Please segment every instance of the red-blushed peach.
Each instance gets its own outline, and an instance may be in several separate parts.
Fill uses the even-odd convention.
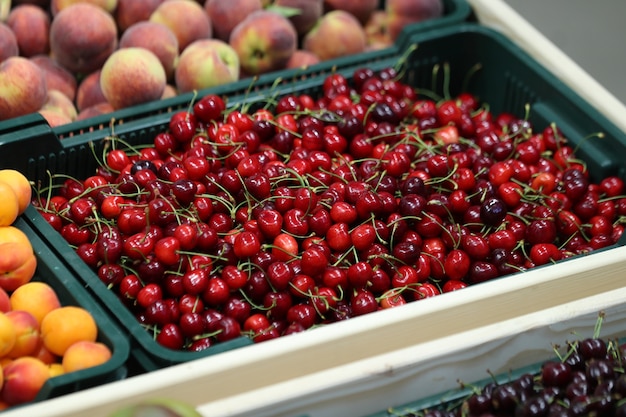
[[[177,90],[181,93],[208,88],[236,81],[239,77],[239,59],[237,54],[233,48],[227,43],[218,39],[203,39],[194,42],[187,47],[181,54],[175,76],[175,83]]]
[[[71,100],[75,100],[77,85],[76,77],[52,58],[47,55],[40,54],[30,57],[30,60],[39,66],[43,70],[46,81],[47,90],[57,90],[62,92]]]
[[[74,121],[66,115],[56,110],[52,109],[45,109],[41,108],[37,113],[41,115],[51,128],[52,128],[68,124]]]
[[[88,3],[99,7],[109,13],[113,13],[117,6],[119,0],[50,0],[50,9],[53,16],[55,16],[60,11],[74,4],[79,3]]]
[[[34,275],[37,264],[37,259],[33,252],[32,246],[14,242],[8,242],[6,243],[0,243],[0,253],[4,254],[0,258],[0,285],[5,291],[10,292],[14,291],[20,286],[29,282]]]
[[[325,14],[318,22],[312,30],[308,32],[303,41],[303,49],[313,52],[316,55],[323,61],[327,60],[364,52],[367,45],[367,39],[363,25],[351,14],[342,10],[335,10]]]
[[[141,21],[130,26],[122,35],[119,42],[119,48],[134,47],[143,47],[153,52],[159,59],[165,71],[167,79],[171,81],[179,59],[179,52],[178,39],[171,29],[163,24],[151,21]]]
[[[75,101],[77,109],[79,112],[87,108],[100,103],[106,102],[106,98],[102,92],[100,85],[100,80],[101,70],[99,69],[84,77],[77,88]]]
[[[0,22],[0,63],[10,57],[19,56],[19,48],[17,40],[15,34],[9,26],[2,22]]]
[[[195,1],[189,0],[167,0],[159,5],[150,16],[149,20],[155,22],[163,24],[171,29],[178,39],[178,45],[181,52],[191,43],[196,40],[210,38],[212,37],[212,23],[208,15],[200,4]]]
[[[3,313],[8,311],[11,310],[10,297],[9,295],[4,289],[0,288],[0,313]]]
[[[343,10],[349,12],[359,20],[363,25],[367,22],[374,11],[378,9],[379,4],[379,0],[324,0],[324,9],[326,13],[333,10]]]
[[[118,45],[118,33],[115,21],[112,16],[101,8],[88,3],[76,3],[60,11],[52,21],[50,29],[50,44],[51,52],[55,60],[72,73],[84,75],[99,69],[110,55],[115,51]]]
[[[46,364],[46,365],[50,365],[56,363],[60,364],[61,358],[48,350],[42,342],[40,344],[37,350],[32,356],[40,360]]]
[[[43,111],[56,113],[67,118],[70,122],[75,120],[78,112],[73,101],[69,99],[66,95],[58,90],[48,90],[48,96],[47,100],[39,111],[40,113]]]
[[[174,97],[176,97],[179,93],[177,89],[174,85],[170,84],[166,84],[165,88],[161,97],[162,100]]]
[[[49,378],[49,373],[48,366],[40,360],[33,357],[25,356],[13,360],[3,367],[4,384],[0,394],[1,399],[10,405],[19,405],[33,400],[37,395],[45,383]]]
[[[104,344],[100,342],[86,341],[79,341],[68,347],[62,358],[62,364],[64,372],[67,373],[89,368],[97,366],[105,363],[111,358],[112,354],[111,350]]]
[[[297,32],[300,37],[304,36],[309,30],[311,30],[323,13],[323,0],[275,0],[273,4],[276,6],[288,8],[298,11],[289,17],[290,21],[292,22]]]
[[[103,94],[113,108],[120,109],[160,99],[167,82],[165,71],[157,56],[148,49],[137,47],[130,47],[116,50],[104,64],[101,71],[100,84]]]
[[[118,0],[118,4],[114,14],[114,17],[117,23],[119,29],[122,33],[129,27],[135,23],[148,20],[150,16],[159,5],[166,0],[144,0],[140,1],[134,0]]]
[[[5,355],[8,357],[14,359],[24,356],[31,356],[37,353],[39,347],[42,343],[39,328],[39,324],[34,316],[29,312],[22,310],[12,310],[4,314],[12,321],[15,329],[16,340],[11,350]]]
[[[246,18],[250,13],[263,9],[263,5],[261,0],[232,0],[228,1],[218,0],[205,0],[204,7],[211,20],[213,29],[213,36],[218,39],[228,42],[233,28],[240,22]]]
[[[285,68],[287,63],[298,46],[298,38],[296,30],[291,22],[285,17],[277,13],[267,10],[262,10],[251,13],[231,31],[229,43],[238,54],[241,67],[244,73],[251,76],[265,73]]]
[[[42,109],[37,112],[44,118],[44,119],[51,128],[65,125],[71,123],[76,120],[70,118],[66,115],[55,110]]]
[[[288,68],[303,68],[319,63],[320,59],[314,53],[300,49],[297,49],[294,53],[288,62],[286,66]]]
[[[115,111],[111,104],[107,102],[98,103],[89,107],[87,107],[79,111],[78,115],[76,120],[83,120],[102,115],[111,113],[111,112]]]
[[[49,51],[49,43],[50,17],[46,11],[40,7],[30,4],[16,5],[11,11],[7,20],[7,24],[13,31],[17,40],[20,56],[29,57],[40,54],[47,54]]]
[[[369,20],[365,23],[364,28],[367,36],[368,50],[374,50],[390,47],[393,43],[389,35],[387,27],[387,12],[383,10],[375,10],[370,16]]]
[[[36,112],[45,102],[47,98],[47,89],[45,76],[40,67],[33,63],[27,58],[17,56],[13,56],[6,59],[0,63],[0,120],[4,120],[13,118]]]
[[[386,2],[385,7],[388,17],[387,26],[390,38],[395,41],[406,25],[418,23],[427,20],[439,17],[443,15],[444,9],[443,0],[421,0],[417,1],[407,0],[391,0]]]

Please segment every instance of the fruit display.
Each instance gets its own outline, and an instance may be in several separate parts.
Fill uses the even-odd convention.
[[[99,333],[99,324],[91,311],[82,305],[63,304],[67,296],[54,278],[41,273],[48,267],[38,262],[39,257],[33,247],[31,237],[16,225],[17,217],[25,212],[30,203],[32,188],[26,177],[16,170],[1,169],[0,176],[0,363],[2,370],[0,374],[0,410],[45,398],[47,393],[55,390],[54,378],[72,380],[72,373],[106,364],[113,356],[111,341]],[[117,356],[111,365],[120,366]],[[123,348],[115,356],[124,355]]]
[[[154,0],[138,3],[132,0],[48,1],[3,1],[0,23],[0,121],[38,112],[53,126],[59,126],[194,91],[206,89],[281,70],[304,67],[321,62],[392,46],[405,27],[419,28],[463,20],[469,13],[469,6],[459,0],[380,1],[320,0],[241,0],[228,2],[212,0]]]
[[[523,368],[513,370],[507,375],[496,375],[477,383],[467,383],[461,380],[459,389],[437,396],[403,406],[395,407],[368,417],[435,417],[522,416],[622,416],[624,412],[626,394],[625,390],[626,376],[623,365],[625,358],[625,346],[623,340],[603,338],[596,334],[590,337],[579,337],[554,347],[555,357]]]
[[[40,187],[35,205],[47,222],[60,234],[157,343],[172,350],[198,352],[241,337],[258,342],[421,300],[616,245],[623,233],[623,181],[608,165],[600,169],[581,157],[587,143],[597,144],[604,132],[575,143],[551,120],[541,120],[541,103],[498,111],[499,96],[488,102],[462,88],[454,95],[408,84],[401,79],[407,68],[383,65],[376,71],[364,65],[348,74],[333,73],[317,81],[317,94],[286,92],[260,102],[231,106],[227,98],[209,94],[191,103],[189,110],[163,116],[167,127],[133,146],[114,134],[105,139],[102,154],[94,153],[99,166],[83,178],[54,175]],[[445,88],[454,85],[444,65],[439,67]],[[423,41],[417,55],[429,46]]]

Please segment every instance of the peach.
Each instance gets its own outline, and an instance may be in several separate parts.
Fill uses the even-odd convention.
[[[294,53],[290,59],[287,63],[286,68],[302,68],[319,63],[320,59],[314,53],[300,49],[297,49]]]
[[[0,288],[0,313],[4,313],[11,310],[10,297],[8,293],[3,289]]]
[[[71,100],[75,100],[77,85],[76,77],[70,72],[49,56],[40,54],[30,57],[30,60],[39,66],[43,70],[48,90],[57,90],[63,93]]]
[[[207,0],[204,4],[205,11],[211,19],[213,30],[213,36],[218,39],[228,42],[232,31],[237,24],[244,20],[246,16],[255,11],[263,9],[263,5],[261,0],[232,0],[228,1],[218,0]]]
[[[38,112],[45,114],[49,112],[51,113],[55,113],[71,122],[75,120],[77,116],[77,110],[73,102],[65,94],[58,90],[48,90],[48,98],[46,102]]]
[[[367,45],[367,38],[364,28],[358,20],[351,14],[342,10],[335,10],[327,13],[321,18],[313,29],[304,37],[303,44],[303,49],[307,50],[315,54],[323,61],[340,57],[364,52]]]
[[[30,356],[36,357],[47,365],[51,365],[56,363],[60,365],[61,358],[48,350],[43,343],[40,343],[37,350]]]
[[[11,350],[5,355],[10,358],[18,358],[24,356],[31,356],[37,352],[41,343],[39,324],[36,318],[29,312],[22,310],[13,310],[6,313],[5,314],[12,322],[15,328],[16,340]]]
[[[422,22],[422,21],[439,17],[443,14],[444,9],[442,0],[422,0],[418,1],[406,0],[390,0],[386,2],[385,7],[388,17],[387,25],[390,38],[395,41],[406,25]]]
[[[261,10],[252,13],[236,26],[231,33],[229,42],[238,54],[241,68],[248,75],[256,75],[284,68],[298,46],[298,38],[296,30],[291,22],[285,17],[277,13],[266,10]]]
[[[165,71],[158,57],[148,49],[137,47],[130,47],[117,50],[107,60],[103,66],[100,78],[100,84],[103,94],[107,100],[115,109],[119,109],[159,99],[163,92],[167,81]]]
[[[15,34],[9,26],[4,23],[0,22],[0,63],[10,57],[19,55],[19,48],[17,39]]]
[[[17,170],[11,169],[0,169],[0,180],[10,185],[18,198],[19,214],[23,213],[30,204],[32,195],[32,189],[30,181],[22,173]]]
[[[175,97],[179,94],[178,90],[175,86],[171,84],[166,84],[165,88],[161,97],[161,100],[170,98]]]
[[[367,38],[368,48],[371,49],[379,49],[389,47],[393,44],[393,42],[390,37],[387,28],[387,13],[383,10],[376,10],[371,14],[369,19],[364,26]]]
[[[153,11],[165,0],[144,0],[140,1],[134,0],[118,0],[118,4],[114,14],[114,17],[117,23],[120,32],[124,32],[129,27],[135,23],[142,21],[148,20]]]
[[[76,120],[83,120],[110,113],[116,110],[107,102],[102,103],[98,103],[89,107],[83,109],[79,112]]]
[[[62,113],[55,109],[46,109],[42,108],[37,112],[42,116],[49,126],[53,128],[59,126],[65,125],[70,123],[75,120],[66,115],[67,114]]]
[[[101,8],[109,13],[113,13],[117,6],[118,0],[50,0],[50,9],[54,17],[60,11],[74,4],[79,3],[88,3],[96,6]]]
[[[179,52],[178,39],[171,29],[163,24],[150,21],[143,21],[134,24],[127,29],[122,35],[119,42],[119,48],[134,47],[142,47],[151,51],[158,57],[165,71],[168,80],[172,79],[177,64],[179,59]]]
[[[118,34],[116,24],[112,16],[101,8],[88,3],[76,3],[65,8],[58,13],[52,21],[50,29],[50,48],[54,57],[61,65],[72,73],[85,75],[99,69],[110,55],[116,50],[118,43]]]
[[[0,63],[0,120],[4,120],[25,115],[37,111],[44,103],[47,97],[47,90],[45,76],[41,69],[27,58],[16,56],[12,56]]]
[[[16,330],[14,326],[13,322],[10,318],[6,316],[6,313],[0,313],[0,358],[4,358],[13,348],[15,344],[16,340]]]
[[[3,255],[0,258],[0,285],[6,292],[11,292],[30,281],[34,275],[37,264],[37,259],[33,252],[32,247],[14,242],[0,243],[0,251]]]
[[[169,0],[160,4],[153,12],[148,20],[163,24],[171,29],[178,39],[178,45],[181,52],[191,43],[196,40],[210,38],[212,37],[212,24],[210,18],[199,3],[189,0]]]
[[[51,22],[48,13],[40,7],[30,4],[16,5],[11,11],[7,20],[7,25],[11,28],[15,35],[19,49],[19,54],[25,57],[29,57],[40,54],[47,54],[49,51],[49,31]]]
[[[239,59],[235,50],[227,43],[218,39],[203,39],[194,42],[187,47],[183,52],[180,57],[179,63],[175,73],[175,83],[179,92],[183,93],[195,90],[199,90],[236,81],[239,76]]]
[[[99,69],[82,78],[83,79],[77,88],[75,101],[77,109],[79,112],[87,108],[100,103],[107,103],[106,98],[102,92],[100,85],[101,70]]]
[[[309,30],[311,30],[323,13],[323,0],[275,0],[273,4],[279,7],[284,7],[293,9],[297,11],[297,13],[289,17],[300,37],[304,36]]]
[[[62,358],[62,364],[64,372],[67,373],[97,366],[105,363],[111,358],[112,354],[111,350],[104,344],[100,342],[84,341],[80,341],[71,345],[66,351]]]
[[[10,296],[11,308],[14,310],[23,310],[32,314],[40,324],[45,316],[51,311],[61,307],[61,303],[55,290],[47,283],[39,281],[31,281],[12,292]]]
[[[372,13],[378,8],[379,0],[324,0],[324,9],[326,13],[333,10],[343,10],[353,15],[364,25],[369,19]]]
[[[2,391],[0,393],[1,399],[10,405],[16,405],[25,403],[34,400],[46,381],[49,379],[49,373],[48,366],[38,359],[33,357],[27,356],[15,359],[9,363],[3,368],[4,384]]]

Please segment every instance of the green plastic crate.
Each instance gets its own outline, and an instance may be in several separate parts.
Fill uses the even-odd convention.
[[[397,44],[402,43],[404,39],[414,34],[423,32],[442,27],[457,25],[472,19],[472,10],[467,0],[443,0],[444,12],[441,17],[407,25],[403,30],[395,45],[384,49],[326,61],[311,67],[314,73],[318,72],[323,73],[327,72],[334,67],[340,67],[350,62],[377,59],[384,59],[394,56],[398,52]],[[118,124],[176,110],[186,109],[194,97],[193,93],[186,93],[175,97],[134,106],[110,113],[67,124],[54,128],[54,132],[60,137],[68,137],[90,131],[105,129],[110,125],[112,119]],[[252,83],[252,89],[261,89],[269,87],[278,79],[288,80],[295,82],[300,76],[302,71],[298,69],[275,71],[261,76]],[[244,79],[236,82],[199,91],[199,95],[204,95],[210,92],[222,95],[244,94],[251,87],[251,79]],[[386,0],[381,0],[379,9],[384,9]]]
[[[118,326],[93,297],[74,276],[73,272],[68,269],[49,249],[42,239],[33,231],[25,220],[20,218],[13,225],[24,232],[29,239],[36,255],[38,264],[33,281],[40,281],[49,284],[55,291],[62,305],[72,305],[84,308],[90,312],[98,327],[98,341],[108,346],[112,353],[110,360],[103,364],[95,367],[61,375],[48,379],[33,402],[41,401],[126,378],[128,373],[127,364],[130,350],[129,343]]]
[[[404,69],[405,79],[418,89],[430,89],[440,94],[449,93],[453,95],[466,91],[474,93],[496,113],[507,111],[523,117],[527,111],[529,119],[538,130],[555,122],[574,145],[579,147],[579,155],[587,162],[591,175],[595,179],[610,175],[625,177],[626,134],[508,39],[492,30],[472,23],[413,35],[402,46],[402,52],[413,51],[407,58]],[[21,131],[0,136],[0,164],[22,170],[31,180],[47,182],[47,172],[68,174],[81,179],[93,174],[97,166],[93,153],[100,155],[103,147],[102,139],[112,132],[108,129],[96,130],[60,140],[46,124],[34,122]],[[128,333],[132,344],[131,352],[148,370],[183,362],[251,343],[249,339],[243,338],[211,347],[204,352],[174,352],[159,345],[148,335],[116,297],[78,257],[60,235],[54,231],[32,207],[25,215],[26,219],[84,284],[118,320]],[[350,77],[355,69],[367,66],[375,70],[396,65],[405,55],[398,54],[386,59],[367,60],[354,58],[341,67],[322,72],[311,69],[298,81],[277,83],[268,89],[251,90],[245,94],[229,96],[230,105],[264,103],[268,97],[294,93],[316,95],[321,91],[324,77],[334,71]],[[165,113],[115,126],[115,135],[133,145],[149,143],[156,133],[167,129],[171,113]],[[582,140],[588,135],[601,131],[605,134],[603,139]],[[449,67],[449,77],[443,77],[442,72],[445,67]]]

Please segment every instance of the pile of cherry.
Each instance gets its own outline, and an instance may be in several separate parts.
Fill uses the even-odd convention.
[[[467,387],[474,392],[462,399],[425,410],[389,410],[388,415],[396,417],[564,417],[587,416],[612,416],[621,417],[626,415],[626,375],[623,370],[626,359],[626,345],[620,345],[617,340],[609,340],[597,337],[591,337],[566,343],[564,347],[555,349],[558,358],[542,362],[537,373],[526,373],[499,382],[495,380],[483,385]]]
[[[272,103],[260,108],[229,107],[223,98],[209,94],[171,117],[169,129],[144,146],[130,147],[117,137],[108,138],[98,171],[87,179],[64,178],[60,186],[39,190],[36,205],[41,213],[155,337],[158,342],[173,349],[199,350],[244,335],[258,342],[444,293],[615,244],[622,234],[626,204],[622,179],[612,176],[595,183],[556,125],[536,131],[529,121],[508,113],[494,114],[474,96],[465,93],[453,98],[433,98],[403,83],[393,67],[377,72],[365,68],[356,70],[350,79],[335,73],[325,78],[318,98],[304,94],[267,98]]]

